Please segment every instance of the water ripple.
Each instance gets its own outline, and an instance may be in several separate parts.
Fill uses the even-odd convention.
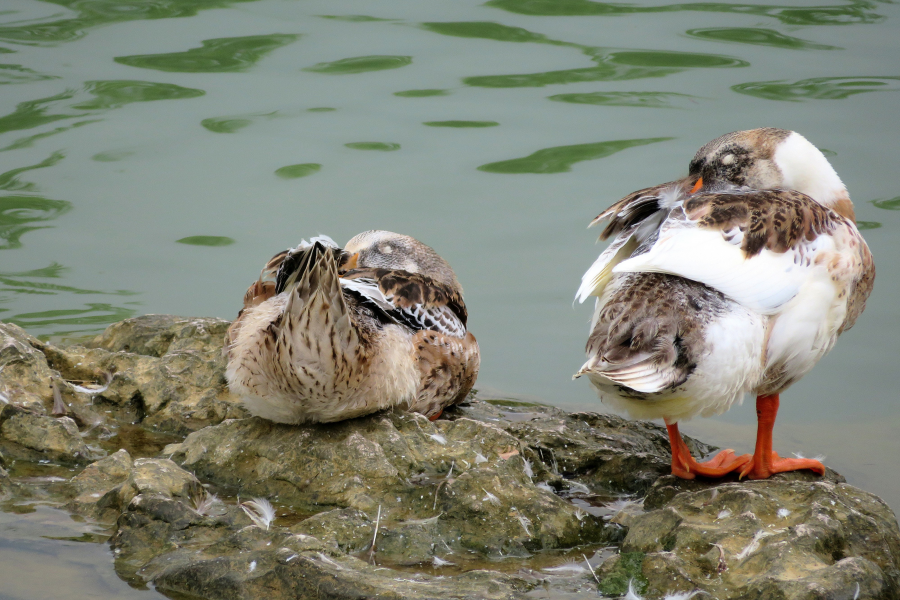
[[[836,50],[840,47],[812,42],[783,34],[771,29],[759,28],[744,28],[722,27],[720,28],[711,28],[693,29],[685,32],[690,36],[702,39],[722,42],[746,44],[781,48],[786,49],[813,50]]]
[[[299,34],[270,34],[239,37],[210,39],[202,41],[201,47],[181,52],[115,57],[115,62],[130,66],[168,72],[212,73],[244,71],[252,66],[267,54],[300,38]]]
[[[284,179],[294,179],[308,176],[316,173],[321,170],[322,165],[317,163],[303,163],[281,167],[275,171],[275,175]]]
[[[525,157],[486,164],[478,167],[478,170],[487,172],[509,174],[536,173],[554,173],[569,172],[572,165],[578,162],[604,158],[626,149],[674,139],[670,137],[651,138],[609,141],[603,142],[553,147],[540,150]]]
[[[215,247],[219,247],[231,245],[235,243],[235,240],[229,237],[219,236],[198,235],[196,236],[190,236],[176,240],[176,243],[199,246]]]
[[[254,0],[52,0],[55,3],[79,12],[74,18],[62,19],[50,22],[26,23],[0,27],[0,40],[13,43],[32,45],[54,45],[61,42],[68,42],[83,38],[88,29],[113,23],[144,19],[162,19],[194,16],[202,10],[227,7],[239,3],[256,1]]]
[[[423,125],[434,127],[468,128],[479,128],[494,127],[499,125],[499,123],[495,121],[477,121],[455,120],[448,120],[446,121],[433,121],[423,122]]]
[[[696,97],[684,94],[664,92],[595,92],[591,93],[583,93],[561,94],[549,96],[549,100],[581,104],[587,104],[605,106],[640,107],[655,108],[675,108],[678,103],[684,104]]]
[[[794,82],[774,81],[752,82],[731,86],[733,91],[743,94],[771,100],[790,101],[801,101],[810,99],[825,100],[834,100],[845,99],[853,95],[869,92],[882,91],[897,91],[900,87],[900,76],[858,76],[856,77],[824,77],[805,79]]]
[[[408,56],[376,55],[347,58],[331,62],[324,62],[302,69],[305,71],[328,74],[352,74],[400,68],[412,64],[412,57]]]
[[[369,142],[355,142],[353,143],[349,143],[343,144],[348,148],[360,150],[387,151],[393,151],[398,150],[402,147],[397,143]]]
[[[900,210],[900,196],[889,199],[885,199],[873,200],[872,203],[875,206],[882,209],[891,210]]]
[[[875,4],[864,0],[855,0],[839,6],[787,6],[708,2],[676,4],[657,6],[643,6],[632,4],[597,2],[589,0],[489,0],[485,5],[514,13],[535,16],[616,16],[633,14],[679,12],[707,12],[745,14],[774,18],[785,24],[806,26],[819,25],[841,25],[875,23],[885,20],[883,16],[873,11]]]

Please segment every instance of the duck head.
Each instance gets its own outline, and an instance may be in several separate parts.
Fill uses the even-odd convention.
[[[378,268],[395,269],[425,275],[439,282],[450,286],[461,292],[462,289],[450,265],[430,247],[412,237],[387,231],[371,230],[359,234],[349,240],[344,249],[347,255],[341,266],[342,271],[357,268]]]
[[[792,131],[775,128],[761,128],[729,133],[709,142],[698,151],[689,165],[689,179],[698,178],[692,192],[722,184],[728,184],[755,189],[789,189],[801,192],[845,217],[855,221],[853,206],[845,186],[823,153],[801,135]]]

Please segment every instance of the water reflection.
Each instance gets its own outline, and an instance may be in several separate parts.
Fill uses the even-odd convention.
[[[691,29],[686,32],[690,36],[702,39],[725,42],[767,46],[788,49],[811,50],[836,50],[840,47],[816,43],[780,33],[772,29],[758,28],[745,28],[721,27],[717,28]]]
[[[143,19],[159,19],[195,16],[199,11],[230,6],[231,5],[256,0],[46,0],[52,3],[69,9],[77,13],[75,17],[48,22],[11,25],[0,27],[0,40],[13,43],[33,45],[48,45],[76,40],[84,37],[89,29],[106,24]]]
[[[658,6],[642,6],[633,4],[597,2],[587,0],[489,0],[485,5],[515,13],[536,16],[617,16],[635,14],[695,11],[700,12],[743,14],[775,18],[785,24],[805,26],[822,25],[846,25],[881,22],[885,17],[873,11],[875,3],[864,0],[857,0],[836,6],[786,6],[731,3],[683,3]]]
[[[694,101],[696,97],[684,94],[664,92],[596,92],[592,93],[583,93],[561,94],[551,96],[547,98],[554,101],[566,102],[578,104],[589,104],[603,106],[614,106],[660,108],[676,108],[680,105],[685,105],[690,101]]]
[[[399,91],[394,93],[395,96],[404,97],[420,98],[421,97],[445,96],[450,94],[449,90],[439,89],[422,89],[418,90],[411,90]]]
[[[276,176],[285,179],[292,179],[304,177],[314,174],[320,171],[322,165],[315,163],[305,163],[301,164],[291,165],[279,168],[275,172]]]
[[[780,81],[752,82],[732,86],[731,89],[739,93],[766,99],[786,101],[800,101],[809,99],[828,100],[844,99],[857,94],[878,91],[897,91],[900,87],[900,77],[894,76],[858,76],[856,77],[823,77],[806,79],[790,83]]]
[[[120,108],[130,103],[160,100],[190,99],[204,95],[205,91],[171,84],[131,80],[110,80],[106,81],[86,81],[82,91],[70,89],[55,95],[19,103],[13,112],[0,117],[0,134],[15,131],[35,128],[61,120],[88,117],[91,112],[49,112],[58,110],[75,109],[81,111],[93,111]],[[7,150],[18,148],[31,143],[39,137],[33,137],[2,149]],[[44,137],[65,131],[72,127],[67,127],[37,135]],[[69,102],[85,92],[94,97],[81,101]],[[78,125],[87,124],[86,120]]]
[[[201,47],[181,52],[116,57],[114,61],[130,66],[168,72],[213,73],[242,71],[252,66],[267,54],[300,38],[298,34],[270,34],[240,37],[208,39],[201,42]]]
[[[882,209],[893,210],[900,210],[900,196],[889,199],[881,199],[872,201],[872,204],[877,207]]]
[[[199,235],[195,236],[189,236],[175,241],[178,243],[189,245],[213,247],[219,247],[231,245],[235,243],[235,240],[229,237],[223,236],[216,236]]]
[[[385,151],[393,151],[398,150],[402,147],[397,143],[369,142],[354,142],[343,144],[348,148],[360,150]]]
[[[375,55],[346,58],[331,62],[324,62],[302,69],[305,71],[336,75],[351,74],[400,68],[412,64],[412,56]]]
[[[71,203],[60,200],[54,200],[38,196],[10,195],[0,197],[0,250],[18,248],[22,247],[21,236],[30,231],[47,227],[47,225],[36,225],[53,219],[71,210]]]
[[[11,64],[0,64],[0,85],[5,84],[18,84],[50,79],[58,79],[57,76],[38,73],[21,65]]]
[[[558,173],[571,171],[570,166],[581,161],[601,159],[625,149],[674,139],[669,137],[622,140],[554,147],[540,150],[526,157],[491,163],[479,166],[478,170],[487,172],[509,174],[536,173]]]
[[[434,127],[469,128],[482,128],[499,126],[499,123],[495,121],[477,121],[455,120],[449,120],[445,121],[433,121],[423,122],[423,125]]]

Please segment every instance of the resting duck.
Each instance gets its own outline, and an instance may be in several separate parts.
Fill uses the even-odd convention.
[[[588,359],[575,376],[587,375],[603,401],[635,418],[664,418],[671,441],[673,474],[682,478],[717,477],[736,470],[742,478],[762,479],[781,472],[808,468],[822,475],[825,467],[817,460],[780,458],[772,449],[772,431],[782,391],[805,375],[833,346],[838,336],[851,327],[863,310],[875,277],[873,258],[855,223],[853,207],[845,186],[822,153],[798,133],[772,127],[727,134],[704,145],[691,161],[687,178],[631,193],[599,215],[590,225],[609,220],[600,238],[616,237],[585,274],[576,299],[597,298],[586,350]],[[758,428],[755,454],[738,456],[728,449],[703,464],[692,458],[678,431],[678,421],[723,413],[748,392],[757,395]]]
[[[460,285],[451,267],[430,247],[409,236],[383,231],[367,231],[352,238],[343,250],[324,235],[274,255],[244,295],[244,306],[226,334],[227,379],[232,392],[239,396],[252,414],[278,423],[333,422],[400,405],[435,420],[447,406],[462,401],[475,383],[480,363],[478,344],[466,327],[467,315]]]

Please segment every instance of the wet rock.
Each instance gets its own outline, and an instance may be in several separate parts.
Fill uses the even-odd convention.
[[[44,400],[50,393],[51,370],[42,352],[35,347],[42,344],[16,325],[0,322],[0,405],[11,403],[35,412],[44,412]]]
[[[465,418],[433,423],[416,414],[387,413],[334,424],[307,426],[279,425],[256,418],[225,422],[191,434],[183,443],[167,447],[164,452],[204,480],[247,496],[262,496],[310,513],[337,507],[359,510],[370,523],[377,520],[380,511],[385,543],[376,547],[386,560],[407,564],[430,561],[434,555],[475,553],[485,557],[527,556],[536,551],[618,539],[622,531],[557,496],[548,488],[541,488],[529,477],[522,443],[498,426]],[[345,547],[354,545],[357,527],[350,527],[351,537],[346,539],[342,529],[326,537]]]
[[[463,414],[472,418],[497,420],[499,426],[524,443],[550,471],[567,479],[575,478],[595,492],[636,494],[645,493],[657,478],[670,472],[669,443],[665,428],[643,421],[630,421],[614,415],[591,413],[568,413],[560,409],[517,402],[492,401],[463,406],[450,413],[450,419],[455,414]],[[695,456],[708,455],[713,448],[690,438],[685,439]]]
[[[0,447],[4,454],[12,458],[33,461],[49,461],[67,463],[82,463],[97,459],[104,454],[99,448],[90,448],[85,444],[74,421],[67,417],[54,418],[43,414],[37,414],[14,405],[0,405]]]
[[[370,548],[374,536],[375,522],[371,520],[367,514],[357,509],[348,508],[346,509],[336,509],[319,513],[304,520],[289,529],[293,532],[311,536],[332,544],[336,548],[348,554],[360,553]]]
[[[115,520],[133,498],[141,494],[169,498],[192,500],[205,494],[199,481],[191,474],[167,459],[140,458],[133,461],[127,451],[120,450],[112,455],[89,465],[71,481],[72,492],[75,496],[68,504],[70,510],[91,516],[99,520]]]
[[[376,567],[349,555],[314,537],[275,527],[267,530],[257,526],[242,526],[233,508],[227,515],[213,518],[201,516],[178,500],[150,495],[141,495],[134,498],[118,524],[118,530],[112,541],[119,571],[153,583],[156,589],[166,593],[186,594],[207,598],[473,598],[496,599],[518,598],[529,587],[521,579],[493,572],[473,571],[450,579],[413,575],[398,578],[392,570]]]
[[[660,597],[666,593],[701,590],[716,598],[783,598],[790,600],[822,598],[900,598],[900,531],[892,511],[877,497],[841,482],[816,477],[810,473],[793,473],[762,481],[733,482],[715,485],[664,478],[658,482],[645,503],[656,508],[643,514],[626,516],[629,531],[621,546],[622,556],[640,557],[641,573],[650,597]],[[683,489],[664,501],[671,491],[664,488]]]

